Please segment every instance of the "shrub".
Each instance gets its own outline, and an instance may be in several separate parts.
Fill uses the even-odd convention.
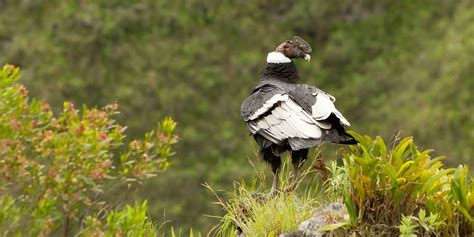
[[[141,237],[145,236],[149,237],[154,236],[158,236],[157,229],[149,219],[147,211],[147,203],[145,200],[142,204],[136,203],[135,206],[127,205],[122,211],[111,211],[105,218],[106,222],[104,223],[96,216],[90,216],[86,218],[85,223],[86,225],[81,234],[84,236],[105,236],[109,237],[118,236],[134,236]]]
[[[461,166],[456,170],[451,168],[445,169],[441,161],[444,157],[431,158],[430,154],[431,150],[421,151],[416,147],[411,137],[403,139],[390,150],[379,136],[374,139],[352,132],[351,134],[359,141],[358,145],[350,147],[343,152],[344,166],[349,185],[345,186],[345,199],[355,230],[369,229],[375,233],[386,233],[391,234],[398,233],[399,229],[395,227],[402,222],[404,232],[410,226],[422,226],[416,230],[418,234],[434,234],[439,235],[468,234],[472,233],[473,198],[472,189],[473,191],[472,180],[466,166]],[[424,210],[429,212],[428,218]],[[409,219],[402,219],[403,215]]]
[[[80,111],[71,102],[65,102],[62,112],[56,116],[47,103],[29,98],[26,88],[17,82],[19,69],[7,64],[0,72],[0,207],[3,211],[0,215],[0,225],[2,233],[17,233],[21,235],[47,235],[61,229],[64,236],[68,235],[73,227],[77,228],[83,217],[111,207],[100,198],[102,193],[110,191],[112,187],[127,187],[142,180],[153,176],[167,169],[169,165],[168,158],[172,155],[171,146],[178,140],[173,133],[176,123],[169,117],[160,122],[157,129],[146,134],[144,139],[131,141],[128,145],[124,145],[126,127],[117,123],[113,118],[118,113],[116,104],[107,105],[102,108],[88,108],[84,105]]]
[[[453,215],[454,223],[459,223],[459,233],[470,233],[474,232],[474,183],[467,166],[459,166],[456,170],[452,178],[450,188],[450,192],[448,198],[451,203],[455,203],[455,207],[458,212]]]

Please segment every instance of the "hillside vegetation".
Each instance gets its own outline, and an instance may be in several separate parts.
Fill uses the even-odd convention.
[[[337,97],[337,106],[351,122],[353,130],[375,137],[379,135],[387,140],[400,131],[403,136],[414,136],[420,149],[434,148],[434,156],[447,155],[446,163],[450,168],[462,163],[474,166],[474,119],[472,115],[474,100],[474,2],[469,0],[397,0],[327,1],[323,0],[275,1],[206,1],[192,0],[162,1],[148,0],[140,1],[80,0],[66,1],[0,0],[0,65],[11,63],[22,68],[22,82],[29,89],[32,96],[47,102],[55,113],[62,111],[64,101],[100,107],[118,102],[122,113],[116,117],[119,123],[128,125],[129,141],[142,136],[166,116],[172,116],[178,124],[176,133],[182,138],[175,148],[176,154],[172,167],[158,179],[150,179],[128,198],[147,199],[152,219],[161,223],[166,220],[185,229],[189,227],[206,232],[218,221],[203,214],[221,215],[220,207],[212,204],[213,195],[200,185],[205,182],[217,189],[229,189],[235,180],[250,180],[254,173],[246,157],[254,157],[250,138],[239,113],[240,103],[251,91],[265,62],[266,54],[292,35],[299,35],[310,43],[314,51],[311,62],[296,62],[302,82],[315,85]],[[323,150],[323,157],[334,158],[336,146],[328,145]],[[112,192],[103,197],[112,200],[116,193]],[[267,169],[259,164],[257,168]]]
[[[216,233],[220,236],[232,236],[235,232],[239,236],[279,236],[283,233],[292,233],[283,236],[322,236],[323,231],[329,236],[471,236],[474,232],[474,182],[467,166],[461,164],[457,169],[444,167],[442,161],[446,157],[431,157],[431,150],[419,150],[411,137],[399,139],[392,144],[386,144],[380,136],[373,138],[350,132],[360,143],[342,151],[343,165],[339,165],[333,160],[325,170],[317,167],[317,162],[313,162],[299,179],[300,186],[306,186],[299,192],[281,192],[273,198],[263,198],[257,194],[263,186],[240,183],[228,202],[217,196],[221,205],[227,213],[221,219],[221,224]],[[283,190],[287,190],[291,184],[288,178],[282,178]],[[317,184],[316,174],[323,174],[324,183]]]

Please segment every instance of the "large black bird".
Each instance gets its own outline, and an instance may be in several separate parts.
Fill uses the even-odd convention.
[[[355,139],[345,131],[345,126],[350,126],[349,122],[334,106],[335,98],[314,86],[305,84],[297,84],[299,77],[292,59],[303,58],[309,62],[312,50],[308,43],[299,37],[295,35],[293,38],[282,43],[272,52],[267,55],[267,67],[262,71],[260,80],[256,85],[250,96],[244,100],[241,106],[241,113],[250,131],[259,147],[259,154],[262,159],[270,164],[274,175],[273,184],[269,196],[273,196],[278,187],[278,175],[281,164],[281,154],[286,151],[291,151],[292,162],[296,174],[308,154],[308,149],[324,142],[328,142],[344,144],[356,144]]]

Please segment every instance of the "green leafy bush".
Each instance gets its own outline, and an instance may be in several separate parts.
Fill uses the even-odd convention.
[[[422,227],[424,232],[431,233],[436,233],[437,230],[446,224],[440,220],[438,214],[430,214],[428,217],[425,210],[421,209],[418,214],[418,216],[406,216],[402,215],[401,223],[399,227],[400,235],[407,235],[407,236],[415,234],[417,228]]]
[[[154,236],[159,236],[156,228],[150,220],[147,211],[147,202],[145,201],[141,204],[136,203],[135,206],[127,205],[123,210],[110,212],[105,218],[106,222],[104,223],[96,216],[90,216],[85,219],[86,226],[81,234],[85,236],[105,236],[109,237],[118,236],[134,236],[141,237],[145,236],[149,237]]]
[[[168,158],[172,155],[171,146],[178,140],[173,133],[176,123],[169,117],[160,122],[157,129],[146,134],[144,139],[131,141],[127,147],[124,142],[126,128],[116,122],[112,117],[118,113],[116,104],[108,105],[102,108],[89,108],[85,106],[79,111],[71,102],[65,102],[62,112],[55,116],[48,104],[29,98],[26,88],[17,82],[19,69],[7,64],[0,72],[0,207],[2,211],[0,218],[1,233],[14,233],[33,236],[44,235],[61,231],[65,237],[70,234],[72,229],[77,229],[84,216],[95,213],[99,210],[108,209],[117,203],[106,203],[101,198],[103,193],[111,191],[115,187],[125,187],[124,192],[133,184],[166,170],[169,165]],[[107,220],[109,224],[116,223],[118,213],[112,212]]]
[[[469,170],[467,166],[459,166],[456,170],[452,178],[451,183],[451,187],[450,192],[448,198],[451,203],[456,203],[455,208],[461,214],[457,213],[454,217],[454,223],[459,222],[459,228],[461,233],[469,233],[469,231],[474,232],[474,181],[470,175]]]
[[[467,234],[472,233],[473,215],[472,180],[466,166],[461,166],[456,170],[451,168],[445,169],[441,161],[444,157],[431,158],[430,154],[431,150],[421,151],[416,147],[411,137],[403,139],[390,150],[379,136],[374,139],[352,132],[352,134],[360,143],[343,152],[344,166],[349,185],[345,185],[345,201],[355,229],[362,230],[368,229],[374,233],[398,233],[398,229],[391,228],[402,222],[405,231],[412,224],[423,227],[417,229],[417,234],[434,234],[438,235]],[[401,218],[406,215],[411,221]],[[425,210],[429,213],[428,217]]]

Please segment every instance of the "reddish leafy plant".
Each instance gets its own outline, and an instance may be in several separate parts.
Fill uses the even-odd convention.
[[[111,187],[129,187],[133,184],[154,176],[168,168],[170,164],[169,157],[173,155],[172,145],[178,141],[174,132],[176,124],[171,118],[166,118],[158,124],[156,129],[146,134],[143,139],[131,141],[127,146],[124,141],[126,128],[113,119],[118,113],[118,104],[107,105],[102,108],[89,108],[85,106],[78,110],[72,102],[65,102],[61,113],[55,114],[47,103],[29,98],[27,89],[19,83],[19,69],[11,65],[6,65],[0,72],[0,210],[0,228],[4,234],[19,233],[23,235],[44,236],[53,233],[61,233],[65,236],[70,235],[72,230],[78,228],[84,216],[106,209],[107,205],[100,196]]]

